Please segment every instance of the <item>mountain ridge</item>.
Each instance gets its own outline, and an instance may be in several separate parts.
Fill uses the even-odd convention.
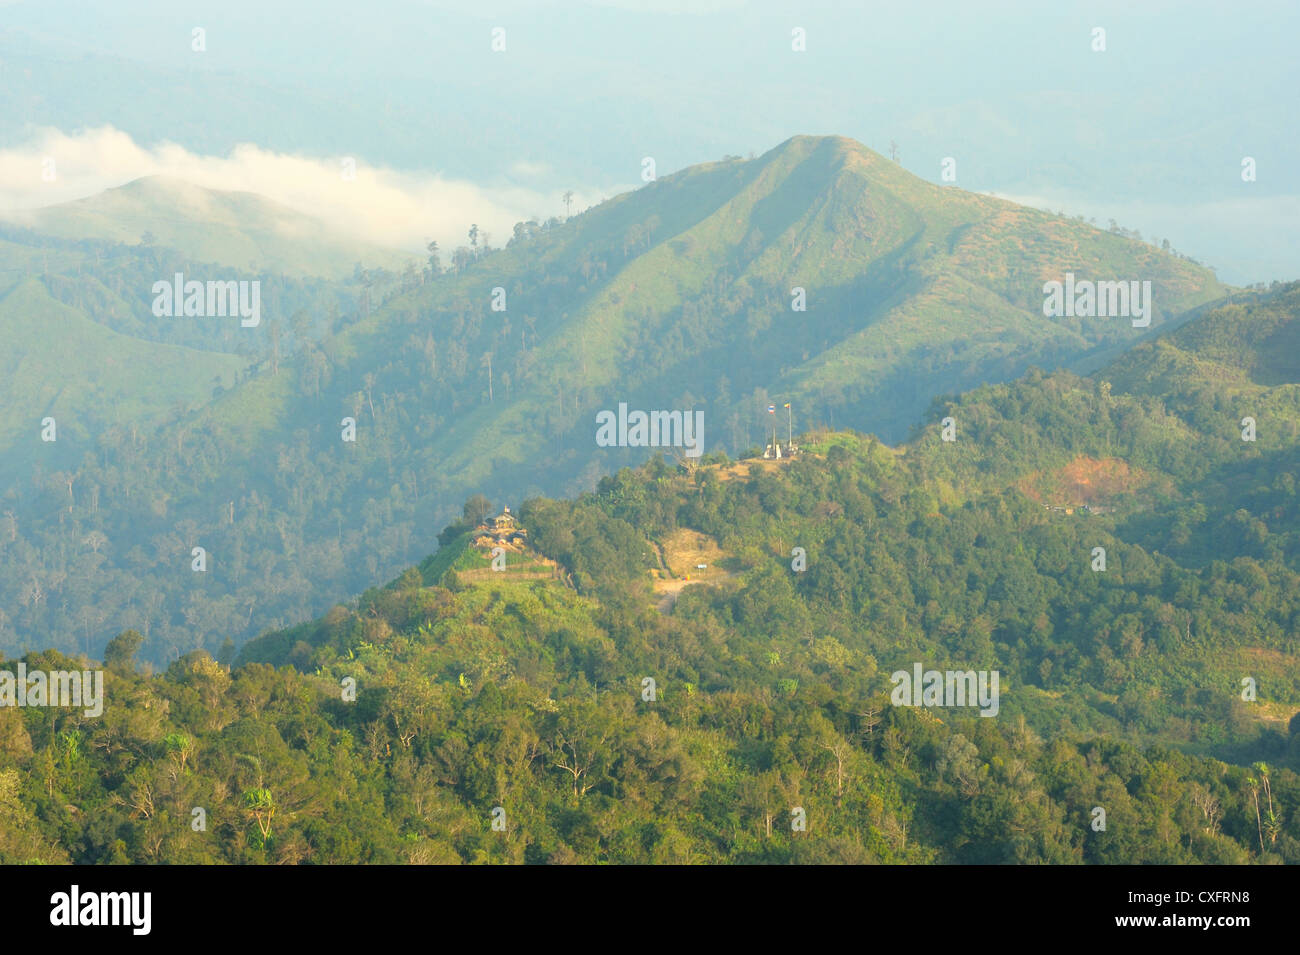
[[[142,632],[156,624],[174,652],[290,623],[419,559],[465,497],[476,492],[507,500],[588,490],[604,475],[647,458],[649,450],[595,446],[595,412],[619,406],[704,411],[706,452],[743,453],[769,434],[768,405],[791,402],[796,429],[847,425],[899,442],[937,396],[1012,378],[1034,365],[1057,367],[1140,339],[1127,320],[1050,319],[1042,316],[1042,278],[1053,270],[1121,277],[1148,266],[1158,296],[1154,326],[1222,291],[1210,272],[1127,238],[997,200],[927,183],[848,139],[791,139],[754,160],[733,160],[680,170],[561,222],[521,223],[505,249],[457,249],[453,270],[414,283],[337,333],[305,340],[292,355],[263,356],[238,385],[163,426],[133,465],[151,495],[125,487],[119,448],[103,450],[81,473],[131,512],[69,513],[52,492],[15,490],[11,501],[26,514],[38,566],[75,524],[84,538],[93,525],[115,543],[91,586],[106,604],[102,641],[117,623],[134,619]],[[196,590],[174,573],[183,553],[176,526],[213,555],[213,569]],[[171,595],[161,608],[124,596],[136,587]],[[18,613],[24,631],[47,612],[29,607]],[[355,422],[356,441],[342,441],[346,418]],[[126,567],[123,551],[148,555]],[[803,288],[807,311],[791,308]]]
[[[280,271],[290,275],[338,278],[350,275],[356,265],[397,270],[418,259],[414,254],[388,249],[344,235],[317,217],[251,191],[212,189],[175,176],[154,173],[89,196],[33,210],[5,213],[5,220],[50,235],[67,238],[102,238],[137,245],[146,233],[153,233],[153,244],[175,248],[196,260],[241,270]]]

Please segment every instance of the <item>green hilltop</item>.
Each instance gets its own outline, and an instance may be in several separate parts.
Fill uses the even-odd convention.
[[[351,275],[356,266],[400,270],[416,257],[343,235],[316,218],[252,193],[208,189],[169,176],[151,175],[86,198],[9,216],[9,220],[50,236],[74,239],[101,239],[139,245],[147,232],[153,237],[150,244],[175,249],[193,260],[257,272],[274,271],[290,275],[338,278]]]
[[[532,498],[519,511],[530,537],[527,555],[509,554],[506,571],[494,574],[465,521],[446,529],[441,550],[385,589],[368,591],[344,617],[435,587],[493,595],[507,615],[512,601],[588,599],[619,653],[604,662],[630,679],[636,666],[671,667],[674,679],[717,691],[737,680],[767,679],[753,644],[736,659],[736,641],[762,641],[786,660],[783,675],[817,685],[833,674],[905,655],[1000,667],[1008,684],[1023,688],[1011,705],[1045,733],[1062,720],[1080,734],[1104,732],[1236,758],[1288,756],[1267,734],[1300,712],[1300,649],[1293,623],[1300,618],[1300,526],[1294,472],[1300,460],[1300,368],[1281,375],[1268,349],[1300,328],[1300,283],[1214,309],[1165,338],[1139,347],[1089,378],[1039,372],[936,403],[912,440],[895,449],[857,432],[820,432],[804,436],[805,455],[785,462],[753,460],[674,467],[660,458],[601,480],[594,492],[566,501]],[[333,661],[351,633],[335,611],[324,620],[268,635],[244,647],[243,662]],[[521,675],[523,643],[446,658],[438,673],[480,679],[508,680]],[[716,576],[699,572],[670,609],[655,600],[669,578],[689,581],[693,564],[672,554],[684,530],[715,543]],[[685,659],[671,619],[724,642]],[[1267,366],[1269,383],[1244,386],[1223,371]],[[1236,694],[1243,675],[1261,686],[1259,706],[1242,708]],[[547,582],[524,579],[543,558],[558,569]],[[789,552],[797,545],[807,552],[807,572],[793,571]],[[1240,417],[1256,419],[1255,440],[1243,440]],[[941,418],[956,422],[956,440],[943,441]],[[1093,566],[1098,545],[1108,552],[1104,572]],[[1184,369],[1175,381],[1162,374],[1170,362]],[[536,640],[559,623],[538,620]],[[412,618],[388,616],[394,634]]]

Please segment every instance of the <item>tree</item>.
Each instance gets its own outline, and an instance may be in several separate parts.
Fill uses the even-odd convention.
[[[608,763],[610,758],[606,745],[614,729],[609,714],[603,713],[590,703],[572,703],[559,714],[554,725],[554,732],[549,747],[553,767],[564,770],[571,778],[574,798],[581,798],[600,781],[591,774],[593,770]]]
[[[753,773],[744,778],[740,786],[740,795],[743,811],[761,821],[765,838],[770,838],[772,834],[773,824],[782,807],[780,774],[773,769],[757,773]]]
[[[935,764],[940,780],[943,780],[946,774],[951,773],[955,784],[966,798],[970,798],[978,794],[980,777],[979,768],[979,754],[977,748],[963,734],[957,733],[948,737],[943,744]]]
[[[244,791],[242,798],[242,803],[245,814],[257,827],[261,837],[261,845],[265,846],[270,837],[273,818],[277,809],[273,796],[268,788],[254,788]]]
[[[512,238],[507,243],[508,247],[528,240],[533,237],[538,228],[538,224],[536,219],[528,220],[514,223]]]
[[[858,714],[861,720],[861,728],[860,732],[863,737],[870,737],[874,734],[874,729],[881,721],[881,707],[873,701],[867,704],[864,710]]]
[[[1270,847],[1275,843],[1282,829],[1282,823],[1274,808],[1271,788],[1270,767],[1264,762],[1257,762],[1251,767],[1259,773],[1258,780],[1252,777],[1248,779],[1254,800],[1260,839],[1261,852],[1265,850],[1264,843],[1264,835],[1267,834]],[[1260,817],[1259,792],[1261,785],[1266,795],[1267,803],[1267,810],[1262,820]]]
[[[231,637],[227,635],[220,648],[216,659],[221,666],[229,669],[235,660],[237,653],[237,649]]]
[[[376,416],[374,410],[372,392],[377,379],[373,372],[367,372],[363,377],[363,381],[367,403],[372,417],[372,421],[376,420]]]
[[[140,633],[133,629],[129,629],[121,632],[109,641],[105,649],[104,663],[107,668],[116,672],[128,673],[133,672],[134,666],[133,657],[143,643],[144,639]]]
[[[572,190],[568,190],[563,193],[562,199],[565,206],[565,212],[566,218],[569,216],[572,203],[574,198],[574,194]]]
[[[463,517],[466,524],[476,526],[484,520],[491,514],[493,507],[489,499],[481,494],[474,494],[466,502],[463,509]]]
[[[278,365],[280,357],[280,333],[279,322],[273,319],[268,324],[268,328],[270,341],[269,348],[269,358],[271,363],[273,376],[278,375]]]
[[[306,309],[297,309],[290,318],[290,325],[294,338],[295,348],[301,350],[307,340],[311,326],[311,320],[310,315]]]
[[[477,249],[479,232],[479,228],[476,224],[472,224],[469,230],[468,235],[472,248]]]
[[[846,762],[853,751],[853,747],[837,734],[831,734],[820,743],[821,748],[830,754],[835,764],[836,786],[835,805],[840,806],[843,795],[846,772]]]
[[[436,276],[441,273],[439,246],[438,242],[435,240],[429,242],[426,248],[429,256],[428,260],[431,272]]]

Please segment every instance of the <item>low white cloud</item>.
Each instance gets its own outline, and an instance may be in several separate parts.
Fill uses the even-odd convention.
[[[468,243],[467,232],[471,222],[490,233],[493,246],[505,245],[517,221],[563,214],[561,195],[515,186],[492,187],[424,172],[402,171],[368,164],[363,157],[308,157],[272,152],[252,144],[240,144],[227,156],[202,156],[170,142],[144,147],[111,125],[70,134],[54,129],[41,129],[21,147],[0,150],[0,213],[28,210],[90,196],[148,175],[166,175],[209,189],[252,192],[316,217],[343,234],[391,247],[419,251],[433,238],[447,251]],[[575,190],[573,213],[592,205],[611,190]],[[355,178],[344,178],[344,161],[355,159]],[[536,164],[520,164],[524,168],[537,171]]]

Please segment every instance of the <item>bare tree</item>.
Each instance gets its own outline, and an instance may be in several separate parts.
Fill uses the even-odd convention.
[[[840,805],[843,794],[845,775],[845,763],[852,750],[850,744],[837,735],[832,741],[821,743],[821,748],[828,752],[834,760],[836,765],[836,806]]]
[[[376,420],[372,397],[372,392],[376,379],[374,372],[367,372],[363,379],[365,388],[367,401],[372,417],[372,421]]]
[[[1219,802],[1205,786],[1199,783],[1193,783],[1190,789],[1190,796],[1193,806],[1202,813],[1205,825],[1203,830],[1208,834],[1213,835],[1217,833],[1219,820],[1222,815],[1222,810]]]
[[[879,707],[873,703],[868,705],[866,709],[858,714],[861,719],[861,735],[868,737],[872,736],[875,728],[881,721],[881,712]]]
[[[572,777],[573,790],[575,797],[581,797],[595,785],[593,781],[589,779],[588,774],[595,762],[599,751],[610,735],[607,725],[603,723],[600,738],[591,744],[579,741],[575,736],[567,735],[561,730],[557,730],[551,748],[554,766],[564,770]]]

